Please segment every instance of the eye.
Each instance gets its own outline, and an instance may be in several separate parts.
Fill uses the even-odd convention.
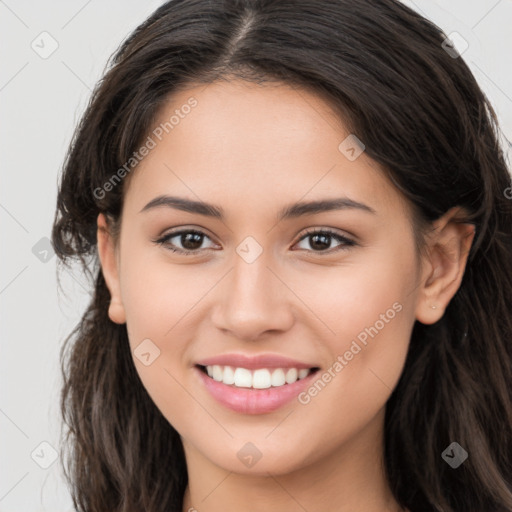
[[[211,249],[215,245],[205,248],[201,247],[205,239],[212,240],[206,234],[197,230],[189,229],[169,233],[160,238],[152,241],[155,243],[163,246],[173,252],[187,255],[196,254],[205,249]],[[301,238],[298,243],[300,243],[308,239],[312,252],[335,252],[339,250],[345,250],[352,246],[358,245],[354,241],[334,231],[327,229],[313,229],[308,231]],[[332,239],[336,240],[340,244],[330,251]],[[175,242],[170,241],[177,238]],[[177,244],[182,245],[177,247]]]
[[[188,229],[169,233],[162,237],[156,240],[153,240],[154,243],[161,245],[174,252],[185,254],[199,253],[201,249],[201,246],[205,238],[209,238],[205,233],[196,230]],[[172,239],[177,239],[177,243],[182,245],[180,247],[176,247],[176,242],[171,242]]]
[[[314,229],[306,232],[306,234],[300,239],[298,243],[309,239],[309,245],[313,248],[313,252],[336,252],[340,250],[345,250],[352,246],[358,245],[354,241],[334,231],[327,229]],[[340,245],[333,250],[325,251],[330,249],[332,239],[338,241]]]

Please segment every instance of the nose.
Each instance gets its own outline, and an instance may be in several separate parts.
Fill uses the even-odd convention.
[[[261,338],[268,334],[275,336],[277,332],[289,330],[293,324],[294,318],[290,300],[293,294],[273,268],[269,267],[269,262],[263,254],[250,264],[236,254],[234,258],[234,267],[222,281],[222,285],[217,287],[217,296],[212,318],[213,324],[219,329],[240,340],[253,341]]]

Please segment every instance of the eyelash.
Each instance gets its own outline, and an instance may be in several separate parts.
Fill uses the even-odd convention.
[[[345,245],[339,246],[333,250],[331,248],[324,251],[309,251],[320,254],[324,253],[331,254],[342,250],[346,250],[350,247],[357,245],[356,242],[332,230],[326,228],[324,229],[311,229],[304,233],[296,243],[298,243],[311,236],[317,234],[326,234]],[[172,247],[168,240],[177,236],[184,234],[192,233],[210,238],[207,234],[197,230],[192,229],[183,230],[169,233],[162,237],[152,241],[159,245],[164,246],[169,250],[173,252],[185,255],[198,254],[202,249],[194,250],[188,250]]]

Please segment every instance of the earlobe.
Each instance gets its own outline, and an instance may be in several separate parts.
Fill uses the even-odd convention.
[[[427,260],[424,266],[425,272],[422,278],[422,284],[416,307],[416,319],[424,324],[432,324],[441,319],[450,301],[460,287],[466,267],[468,257],[475,234],[475,226],[472,224],[457,222],[456,217],[460,210],[459,208],[453,208],[435,223],[433,232],[428,241]]]
[[[119,273],[116,248],[112,237],[104,214],[100,213],[97,219],[97,240],[98,254],[103,275],[111,296],[108,312],[110,318],[114,323],[123,324],[126,322],[126,316],[120,293]]]

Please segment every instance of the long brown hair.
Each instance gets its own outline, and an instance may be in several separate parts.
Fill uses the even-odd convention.
[[[83,317],[62,348],[61,359],[64,382],[60,404],[66,430],[64,442],[69,449],[65,463],[76,509],[89,512],[180,511],[188,474],[180,436],[155,406],[138,377],[130,352],[126,327],[110,321],[107,313],[110,297],[98,261],[96,243],[98,212],[104,212],[117,228],[127,180],[105,193],[97,193],[130,158],[152,130],[156,114],[171,93],[188,84],[238,77],[255,82],[276,81],[307,88],[326,99],[355,135],[365,143],[367,155],[379,163],[417,211],[416,228],[435,220],[454,206],[462,206],[468,214],[464,220],[477,228],[462,283],[441,320],[432,325],[415,324],[403,373],[387,404],[385,423],[385,470],[397,502],[413,511],[478,512],[512,511],[512,201],[506,197],[512,183],[500,145],[496,115],[462,58],[442,48],[446,35],[435,25],[395,0],[173,0],[161,6],[123,42],[96,88],[74,136],[63,167],[52,236],[55,251],[64,265],[77,258],[91,279],[95,294]],[[440,455],[454,441],[467,451],[470,457],[455,470]]]

